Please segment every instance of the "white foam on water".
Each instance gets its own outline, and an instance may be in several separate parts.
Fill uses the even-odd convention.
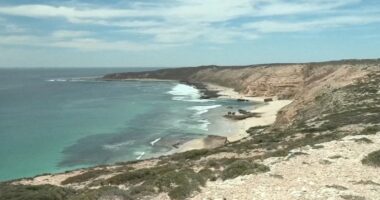
[[[150,143],[153,147],[155,144],[156,143],[162,139],[160,138],[158,138],[150,142]]]
[[[58,78],[56,79],[52,79],[46,80],[49,82],[65,82],[69,80],[62,78]]]
[[[145,154],[145,152],[135,152],[135,154],[140,155],[135,159],[140,160]]]
[[[208,125],[212,124],[207,120],[205,119],[200,119],[202,120],[198,120],[198,122],[202,123],[199,127],[199,129],[206,131],[208,131]]]
[[[196,114],[197,115],[201,115],[208,112],[210,109],[214,109],[219,107],[222,105],[212,105],[208,106],[193,106],[188,108],[189,110],[193,110],[197,111]]]
[[[173,87],[171,91],[167,92],[175,96],[191,96],[197,98],[201,97],[200,96],[199,89],[198,91],[195,87],[183,84],[177,84],[177,85]]]
[[[195,87],[183,84],[177,84],[177,85],[173,87],[171,91],[167,92],[167,93],[172,95],[175,96],[171,99],[174,100],[178,101],[197,102],[208,102],[213,101],[215,100],[205,99],[200,99],[201,95],[200,91],[197,89]]]

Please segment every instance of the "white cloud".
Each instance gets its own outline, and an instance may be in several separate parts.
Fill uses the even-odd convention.
[[[340,27],[356,25],[363,25],[373,23],[380,22],[380,16],[341,16],[339,17],[332,17],[314,20],[306,21],[295,22],[283,21],[270,21],[266,20],[252,23],[248,23],[243,26],[246,29],[252,29],[262,33],[289,32],[295,32],[306,31],[319,30],[323,29]]]
[[[290,2],[283,0],[191,0],[175,0],[171,5],[163,4],[161,2],[146,4],[137,3],[129,8],[101,8],[69,6],[57,6],[36,4],[0,7],[0,14],[42,18],[53,17],[62,17],[74,22],[89,19],[101,19],[105,20],[109,19],[133,17],[155,17],[159,18],[180,20],[198,22],[220,22],[244,16],[264,16],[291,15],[303,13],[318,12],[326,11],[348,5],[351,5],[359,2],[362,0],[298,0]]]
[[[162,49],[162,48],[169,47],[169,45],[146,44],[141,44],[128,41],[106,41],[93,38],[78,38],[74,39],[65,41],[57,41],[50,44],[49,46],[67,48],[79,49],[85,51],[106,51],[110,50],[127,51],[142,51]]]
[[[79,18],[77,19],[94,18],[105,19],[125,17],[138,16],[144,16],[147,14],[140,13],[135,10],[113,9],[94,9],[86,8],[82,9],[74,7],[59,6],[43,5],[20,5],[18,6],[14,6],[0,7],[0,13],[8,15],[24,16],[29,17],[63,17],[68,19],[72,19]]]
[[[285,15],[308,14],[315,14],[320,12],[324,12],[341,7],[354,4],[361,2],[361,0],[301,0],[295,1],[271,0],[258,0],[253,3],[256,12],[255,15],[260,16],[272,16]]]
[[[112,27],[120,32],[131,33],[146,37],[148,41],[140,42],[132,42],[128,35],[118,41],[95,38],[95,34],[86,31],[76,30],[54,30],[50,37],[50,46],[87,50],[91,49],[98,50],[126,50],[155,49],[161,47],[167,47],[192,44],[196,42],[219,43],[225,43],[244,40],[255,40],[266,33],[287,32],[297,32],[366,24],[379,22],[378,18],[364,14],[360,15],[354,9],[345,9],[345,13],[337,14],[340,9],[359,4],[363,0],[229,0],[173,0],[168,4],[158,1],[146,3],[133,2],[128,7],[104,8],[96,5],[82,4],[75,4],[63,6],[41,5],[36,4],[0,7],[0,15],[9,15],[48,19],[55,18],[62,18],[73,24],[94,25],[103,30]],[[27,40],[21,36],[18,38],[6,38],[8,43],[22,44],[24,42],[28,45],[36,39],[32,37]],[[375,8],[375,14],[379,10]],[[357,14],[352,16],[351,12]]]
[[[58,36],[54,35],[47,37],[43,37],[28,35],[18,35],[14,36],[0,35],[0,45],[20,45],[25,46],[48,47],[52,47],[67,48],[76,49],[84,51],[103,51],[107,50],[128,51],[136,51],[157,50],[159,49],[172,47],[175,45],[163,44],[137,43],[125,40],[117,41],[109,41],[88,37],[75,36],[75,34],[67,34],[70,33],[76,33],[74,32],[63,31],[59,31],[55,33],[66,33]]]

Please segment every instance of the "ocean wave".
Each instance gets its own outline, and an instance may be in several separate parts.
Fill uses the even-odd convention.
[[[177,85],[173,87],[171,91],[167,92],[170,94],[177,96],[190,96],[198,98],[200,97],[199,89],[198,91],[195,87],[183,84],[177,84]]]
[[[201,123],[201,126],[200,124],[199,129],[206,131],[208,131],[208,125],[212,124],[208,121],[209,120],[203,119],[197,121]]]
[[[67,82],[68,80],[69,79],[58,78],[56,79],[52,79],[46,80],[49,82]]]
[[[193,106],[187,109],[192,110],[198,111],[196,113],[196,115],[201,115],[208,112],[210,109],[214,109],[222,106],[220,105],[212,105],[208,106]]]
[[[155,144],[156,143],[162,139],[160,138],[158,138],[150,142],[150,143],[153,147]]]
[[[200,91],[197,89],[195,87],[183,84],[177,84],[177,85],[173,87],[171,91],[167,92],[167,93],[172,95],[175,96],[171,99],[174,100],[178,101],[197,102],[207,102],[212,101],[214,100],[204,99],[200,99],[201,95]]]
[[[135,158],[138,160],[140,160],[145,154],[145,152],[135,152],[136,155],[139,155]]]

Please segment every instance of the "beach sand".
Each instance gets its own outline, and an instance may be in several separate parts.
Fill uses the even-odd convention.
[[[265,104],[256,108],[253,108],[249,111],[257,113],[260,113],[260,117],[255,117],[244,119],[245,120],[234,121],[238,127],[236,131],[232,131],[226,135],[220,135],[227,137],[228,141],[231,142],[238,141],[250,135],[245,131],[252,127],[259,126],[264,126],[272,124],[275,122],[277,114],[279,110],[292,102],[291,100],[277,100],[273,96],[273,101],[265,103]],[[206,84],[209,90],[216,90],[220,96],[219,98],[240,99],[245,99],[254,102],[259,102],[263,103],[266,97],[252,97],[243,95],[233,90],[235,89],[220,86],[213,84]],[[179,146],[179,148],[172,151],[169,153],[175,153],[187,151],[191,150],[209,148],[213,148],[206,144],[204,138],[191,140]]]

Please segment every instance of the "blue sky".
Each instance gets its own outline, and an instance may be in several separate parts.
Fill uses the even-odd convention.
[[[353,58],[380,58],[380,0],[374,0],[109,0],[105,1],[95,0],[90,1],[76,0],[0,0],[0,67],[116,67],[155,66],[164,67],[206,65],[210,64],[227,65],[238,65],[280,62],[301,62],[331,60]]]

